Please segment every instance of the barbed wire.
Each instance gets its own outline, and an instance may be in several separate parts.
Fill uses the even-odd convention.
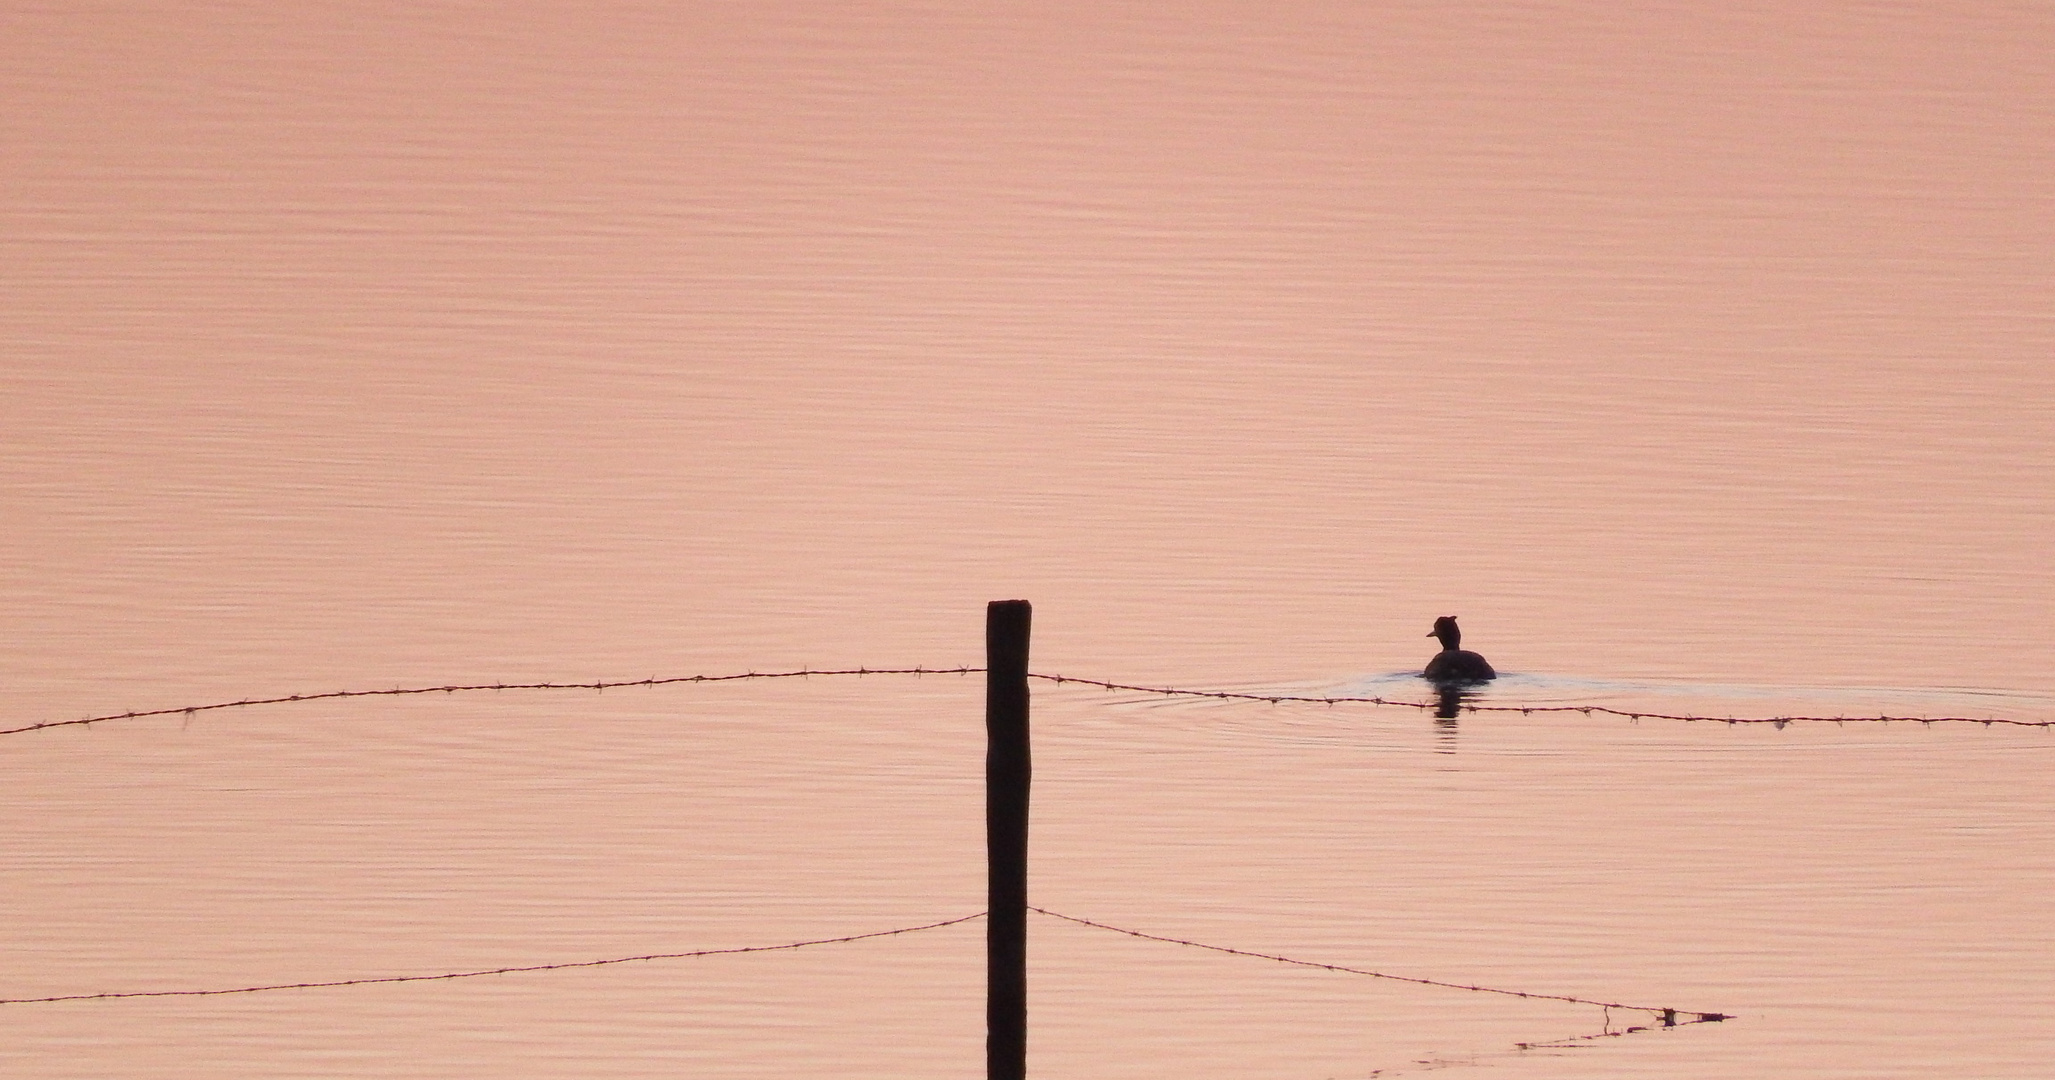
[[[2055,722],[1956,716],[1931,717],[1882,715],[1878,716],[1827,716],[1793,715],[1769,717],[1725,717],[1630,710],[1598,705],[1483,705],[1463,701],[1453,706],[1465,712],[1540,714],[1572,713],[1609,715],[1634,720],[1652,719],[1733,724],[1767,724],[1781,727],[1791,723],[1957,723],[2055,729]],[[1426,702],[1384,697],[1300,695],[1206,690],[1136,685],[1063,675],[1030,673],[1028,678],[1059,684],[1074,684],[1116,691],[1166,696],[1262,702],[1273,704],[1295,703],[1328,705],[1355,704],[1434,710],[1448,707],[1437,701]]]
[[[851,942],[919,932],[958,924],[984,917],[985,911],[953,919],[875,932],[765,946],[751,946],[632,956],[586,961],[505,967],[428,975],[391,976],[262,985],[220,989],[111,992],[0,999],[0,1006],[136,998],[216,996],[286,990],[318,989],[375,984],[451,980],[492,975],[524,973],[696,957],[780,951]]]
[[[762,679],[889,675],[967,675],[984,673],[985,668],[965,666],[940,668],[919,667],[810,669],[581,682],[474,683],[368,690],[347,690],[244,699],[198,705],[112,713],[67,720],[44,721],[0,730],[0,736],[153,717],[186,716],[225,709],[367,697],[386,697],[490,691],[559,691],[651,687],[691,683],[715,683]],[[1783,726],[1793,723],[1893,723],[1994,725],[2046,729],[2055,728],[2055,720],[2034,721],[2004,718],[1953,716],[1817,716],[1725,717],[1625,709],[1601,705],[1492,705],[1461,701],[1452,706],[1462,712],[1489,713],[1609,715],[1626,719]],[[1451,708],[1443,702],[1369,696],[1284,694],[1152,686],[1057,674],[1029,673],[1028,678],[1053,684],[1086,686],[1111,691],[1172,697],[1288,704],[1344,705],[1359,704],[1430,711]]]
[[[1673,1008],[1626,1004],[1566,995],[1516,990],[1393,974],[1329,963],[1311,961],[1153,934],[1060,913],[1029,904],[1029,910],[1064,921],[1147,940],[1234,955],[1268,960],[1285,964],[1360,975],[1412,984],[1538,1000],[1549,1000],[1600,1007],[1610,1012],[1614,1010],[1651,1013],[1662,1021],[1663,1026],[1672,1027],[1684,1024],[1719,1022],[1733,1018],[1727,1014],[1712,1012],[1695,1012]],[[1678,1019],[1687,1015],[1696,1019]]]
[[[141,998],[220,996],[290,990],[324,989],[366,985],[451,980],[485,976],[586,968],[638,962],[783,951],[902,935],[956,925],[985,917],[986,911],[951,919],[880,931],[764,946],[749,946],[639,955],[596,960],[502,967],[424,975],[383,976],[323,981],[307,981],[211,989],[123,991],[0,999],[0,1006]],[[1069,915],[1030,905],[1029,910],[1056,919],[1146,940],[1324,970],[1419,985],[1515,997],[1595,1006],[1607,1010],[1609,1032],[1611,1010],[1646,1012],[1660,1019],[1665,1026],[1724,1021],[1733,1017],[1717,1012],[1691,1012],[1665,1007],[1639,1006],[1566,995],[1516,990],[1387,973],[1342,965],[1294,958],[1154,934]]]
[[[871,669],[862,667],[838,669],[799,669],[786,671],[664,677],[629,680],[579,682],[478,683],[370,690],[345,690],[237,700],[200,705],[114,713],[68,720],[48,721],[0,730],[0,735],[11,735],[55,728],[165,716],[186,716],[224,709],[364,697],[403,696],[488,691],[577,690],[601,691],[618,688],[659,686],[688,683],[713,683],[760,679],[784,679],[823,676],[982,674],[983,668],[964,667],[939,669],[920,667]]]

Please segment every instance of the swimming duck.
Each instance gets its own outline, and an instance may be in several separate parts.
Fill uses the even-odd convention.
[[[1493,679],[1497,676],[1490,664],[1478,653],[1459,649],[1461,634],[1454,616],[1445,616],[1437,619],[1429,636],[1439,638],[1443,650],[1432,658],[1422,673],[1424,678],[1440,683],[1479,682]]]

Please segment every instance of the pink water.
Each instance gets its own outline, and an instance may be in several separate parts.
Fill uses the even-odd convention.
[[[1480,700],[1732,715],[1905,713],[2055,720],[2054,427],[2054,16],[2024,3],[1957,15],[1864,5],[1532,5],[1490,13],[1314,4],[1193,7],[1175,18],[1081,7],[421,8],[210,6],[21,9],[8,18],[0,208],[0,726],[326,689],[980,662],[984,602],[1033,599],[1037,671],[1211,688],[1414,696],[1432,618],[1451,613],[1506,676]],[[1033,900],[1054,910],[1160,934],[1418,977],[1735,1014],[1736,1021],[1517,1051],[1606,1029],[1599,1009],[1436,990],[1155,944],[1038,918],[1031,926],[1034,1076],[1384,1076],[1441,1068],[1526,1077],[2044,1077],[2055,996],[2055,738],[2042,729],[1708,724],[1176,701],[1038,685]],[[980,683],[973,677],[864,677],[608,691],[356,699],[49,730],[0,738],[0,998],[338,980],[793,942],[941,920],[982,907]],[[0,1073],[38,1077],[968,1075],[982,1058],[982,927],[972,924],[848,945],[467,979],[228,996],[0,1005]]]

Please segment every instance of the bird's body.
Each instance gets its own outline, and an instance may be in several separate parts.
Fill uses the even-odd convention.
[[[1421,675],[1428,680],[1444,684],[1488,681],[1496,678],[1496,671],[1478,652],[1459,649],[1461,634],[1454,616],[1445,616],[1437,619],[1434,629],[1428,636],[1439,638],[1443,649],[1430,660]]]
[[[1427,679],[1438,682],[1465,682],[1486,681],[1496,678],[1495,670],[1479,653],[1465,650],[1444,650],[1431,659],[1422,674]]]

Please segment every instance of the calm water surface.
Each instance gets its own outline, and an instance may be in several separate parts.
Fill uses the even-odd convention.
[[[2055,19],[2036,5],[1984,5],[1970,18],[1886,8],[1552,4],[1472,19],[1394,5],[1201,6],[1176,22],[1083,9],[779,6],[704,15],[645,8],[428,9],[371,20],[340,8],[24,9],[10,19],[0,257],[0,726],[326,689],[980,662],[986,600],[1036,602],[1035,670],[1157,685],[1426,699],[1413,678],[1443,613],[1506,674],[1477,704],[1580,704],[1714,716],[1897,714],[2055,720],[2053,273]],[[1414,977],[1735,1015],[1736,1021],[1609,1037],[1643,1016],[1344,975],[1033,921],[1031,1069],[1039,1077],[1371,1077],[1443,1070],[1523,1077],[2042,1077],[2054,1055],[2055,735],[2032,727],[1727,724],[1178,700],[1038,684],[1033,902],[1146,932]],[[981,685],[974,676],[873,676],[612,690],[347,699],[0,737],[0,998],[343,980],[774,944],[942,921],[983,907]],[[479,978],[239,995],[0,1005],[0,1072],[28,1077],[967,1076],[982,1058],[982,925],[869,942]]]

